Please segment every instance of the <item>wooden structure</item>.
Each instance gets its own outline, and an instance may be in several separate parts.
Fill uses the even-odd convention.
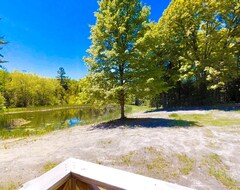
[[[46,189],[55,190],[100,190],[104,189],[111,190],[124,190],[122,189],[134,190],[190,190],[190,188],[185,187],[159,180],[115,169],[72,158],[70,158],[58,165],[54,168],[41,176],[28,182],[24,184],[21,190],[48,190]]]

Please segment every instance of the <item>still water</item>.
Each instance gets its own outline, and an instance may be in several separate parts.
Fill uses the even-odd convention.
[[[69,127],[72,127],[76,125],[85,125],[95,123],[112,119],[119,117],[119,110],[113,107],[109,108],[98,109],[90,107],[77,107],[73,108],[63,109],[58,110],[44,111],[39,111],[19,113],[7,114],[0,114],[0,139],[29,136],[32,135],[39,135],[44,134],[51,131]]]

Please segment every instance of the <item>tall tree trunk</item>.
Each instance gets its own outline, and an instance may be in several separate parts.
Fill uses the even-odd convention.
[[[127,118],[125,116],[125,108],[124,110],[125,102],[125,95],[123,89],[120,93],[120,100],[121,114],[121,119]]]
[[[125,108],[124,110],[125,102],[125,92],[123,88],[120,92],[119,97],[119,101],[121,109],[121,119],[127,118],[125,116]],[[122,88],[124,85],[124,76],[123,78],[124,72],[124,64],[122,64],[119,66],[120,76],[120,81]]]

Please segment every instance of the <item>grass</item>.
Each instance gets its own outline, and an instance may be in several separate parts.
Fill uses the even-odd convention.
[[[215,154],[209,154],[204,161],[204,163],[208,166],[208,170],[209,174],[210,175],[214,177],[225,186],[226,186],[227,189],[232,190],[240,190],[240,188],[237,184],[237,181],[231,177],[228,173],[228,171],[227,167],[222,161],[219,155]]]
[[[127,115],[134,114],[132,113],[144,112],[153,110],[154,109],[147,106],[139,106],[131,105],[127,105],[125,109],[126,109],[126,111]]]
[[[129,166],[129,165],[133,164],[134,160],[133,162],[133,156],[137,153],[133,151],[130,152],[124,155],[120,156],[119,161],[118,159],[118,163]]]
[[[178,168],[175,166],[171,164],[170,158],[166,155],[160,150],[152,146],[148,146],[136,151],[132,151],[119,157],[117,157],[113,163],[115,165],[123,166],[125,171],[126,170],[125,166],[127,166],[132,172],[147,176],[156,178],[164,180],[170,180],[178,178],[179,176]]]
[[[184,175],[188,175],[192,172],[195,161],[195,160],[189,157],[185,154],[178,154],[177,157],[181,163],[181,167],[179,169],[180,173]]]
[[[25,137],[36,136],[41,136],[53,131],[63,129],[68,127],[63,125],[58,126],[60,125],[53,126],[55,125],[50,125],[43,128],[33,128],[23,127],[12,130],[10,129],[1,129],[0,132],[0,136],[2,139],[17,138],[21,137],[21,138]]]
[[[12,181],[11,183],[10,183],[6,186],[4,187],[0,185],[0,190],[13,190],[17,189],[16,183],[15,185]]]
[[[175,114],[170,114],[169,117],[175,119],[180,120],[195,121],[200,126],[224,126],[235,125],[239,125],[240,123],[240,117],[232,119],[233,118],[227,118],[227,116],[223,117],[219,116],[215,116],[213,112],[206,114],[179,114],[173,113]]]
[[[42,172],[44,173],[50,170],[59,164],[59,162],[49,162],[45,164],[42,168]]]
[[[150,160],[151,161],[147,163],[146,166],[148,170],[154,170],[158,172],[156,173],[160,172],[164,172],[165,173],[168,168],[169,164],[169,163],[163,156],[160,152],[157,152],[155,157],[154,157]]]

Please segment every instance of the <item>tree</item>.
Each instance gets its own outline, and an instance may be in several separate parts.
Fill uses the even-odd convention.
[[[171,62],[172,68],[178,69],[177,70],[176,74],[179,74],[179,80],[176,86],[180,99],[182,87],[188,84],[193,84],[196,92],[191,92],[190,95],[196,94],[195,102],[207,103],[210,94],[214,91],[224,91],[227,84],[239,76],[239,32],[239,2],[236,0],[198,0],[194,1],[188,0],[173,0],[170,4],[157,24],[159,29],[159,33],[157,39],[161,39],[165,49],[164,53],[167,60]],[[157,45],[153,42],[153,46]],[[161,40],[154,40],[157,42]]]
[[[2,36],[0,36],[0,50],[1,50],[3,45],[7,43],[4,39],[4,37]],[[7,62],[1,59],[3,56],[0,52],[0,69],[1,67],[2,69],[2,65],[1,64]],[[0,19],[1,21],[1,17]]]
[[[166,92],[174,86],[175,82],[171,82],[176,80],[176,69],[172,67],[172,65],[169,59],[169,54],[168,50],[165,46],[165,36],[164,32],[161,27],[159,27],[157,23],[153,22],[147,25],[148,26],[143,37],[138,40],[136,45],[138,52],[138,56],[141,61],[141,69],[144,69],[144,73],[139,73],[140,77],[140,84],[146,86],[138,89],[143,90],[138,93],[138,97],[140,95],[146,99],[150,100],[158,109],[159,103],[158,99],[159,99],[161,93]]]
[[[137,40],[143,37],[146,25],[149,21],[148,17],[150,12],[148,7],[142,5],[141,0],[134,0],[130,1],[126,0],[116,0],[112,1],[108,0],[103,0],[99,2],[99,8],[95,15],[97,19],[96,24],[91,27],[91,36],[92,44],[88,51],[88,57],[85,58],[86,63],[90,68],[93,88],[100,94],[105,94],[105,97],[109,100],[117,101],[120,105],[121,109],[121,119],[125,118],[124,108],[127,95],[140,87],[141,80],[138,80],[144,72],[141,67],[141,63],[138,58],[138,53],[136,50],[136,44]]]
[[[59,101],[57,91],[59,87],[62,89],[61,85],[59,83],[56,79],[52,79],[36,76],[38,75],[32,74],[22,73],[17,71],[13,71],[15,72],[9,73],[9,76],[10,80],[7,80],[6,85],[5,93],[6,105],[9,107],[19,107],[38,106],[53,105],[60,104],[60,99]]]
[[[237,41],[237,36],[239,36],[239,4],[237,0],[224,0],[219,1],[215,0],[202,0],[190,1],[174,0],[170,5],[159,22],[166,30],[165,32],[169,35],[171,47],[177,46],[178,50],[175,54],[178,54],[181,65],[180,69],[181,75],[181,79],[194,78],[197,85],[203,84],[210,89],[216,89],[224,86],[229,79],[234,75],[236,77],[237,56],[236,55],[239,48],[239,44]]]
[[[66,75],[65,71],[63,67],[60,67],[58,71],[57,70],[58,75],[57,78],[59,81],[61,85],[64,89],[64,90],[68,90],[68,77]]]
[[[5,99],[4,95],[6,94],[6,84],[9,79],[9,74],[6,70],[2,69],[0,69],[0,110],[4,108],[5,103]]]

